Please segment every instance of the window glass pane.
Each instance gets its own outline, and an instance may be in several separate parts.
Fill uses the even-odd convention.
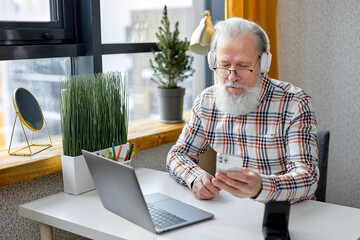
[[[198,19],[201,17],[202,6],[193,7],[193,0],[130,0],[101,0],[101,14],[102,42],[105,43],[142,42],[152,42],[157,41],[155,33],[160,25],[164,5],[167,5],[171,29],[173,30],[176,21],[179,21],[180,38],[182,39],[186,36],[189,41],[193,31],[199,23]]]
[[[50,0],[0,0],[0,21],[29,21],[33,22],[40,21],[51,21],[50,10]]]
[[[158,98],[156,92],[156,84],[151,81],[150,79],[154,71],[150,68],[149,59],[152,58],[152,53],[139,53],[135,54],[129,54],[107,55],[103,56],[103,72],[112,71],[126,71],[128,78],[130,93],[129,104],[130,120],[137,120],[146,118],[149,119],[159,119],[158,104]],[[187,110],[191,108],[193,103],[193,93],[192,88],[193,78],[188,78],[179,85],[185,87],[186,91],[184,99],[184,110]]]
[[[11,135],[13,124],[14,126],[15,112],[12,97],[15,89],[22,87],[30,91],[35,97],[40,105],[52,139],[61,134],[60,109],[60,79],[70,75],[70,58],[55,58],[51,59],[22,60],[10,61],[0,61],[0,121],[0,149],[7,149],[9,146]],[[27,145],[18,117],[15,125],[15,129],[12,146]],[[45,124],[42,129],[35,132],[34,139],[48,139]],[[26,129],[26,134],[30,142],[32,132]]]

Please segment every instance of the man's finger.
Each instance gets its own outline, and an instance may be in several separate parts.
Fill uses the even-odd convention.
[[[212,177],[208,177],[210,178],[204,178],[202,181],[204,186],[207,190],[213,194],[217,195],[218,193],[219,195],[219,189],[213,185],[211,181]]]

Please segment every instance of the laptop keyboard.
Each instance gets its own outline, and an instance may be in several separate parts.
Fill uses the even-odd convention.
[[[186,222],[186,220],[168,212],[160,209],[155,208],[152,204],[147,204],[148,208],[154,224],[156,228],[162,229],[174,225],[181,223]]]

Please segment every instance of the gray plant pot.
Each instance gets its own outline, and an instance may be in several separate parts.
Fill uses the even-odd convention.
[[[181,87],[177,88],[173,88],[169,89],[161,88],[157,88],[157,92],[159,100],[160,122],[167,123],[179,123],[183,121],[183,98],[185,94],[185,88],[179,88]]]

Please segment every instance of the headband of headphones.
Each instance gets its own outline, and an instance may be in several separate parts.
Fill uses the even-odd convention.
[[[265,52],[262,53],[260,63],[261,70],[260,70],[263,75],[267,74],[269,72],[272,58],[272,54],[270,52],[270,41],[267,34],[266,33],[262,28],[254,23],[262,32],[265,39]],[[215,52],[211,50],[208,54],[207,59],[208,57],[208,64],[210,69],[213,70],[215,63],[216,54]]]

